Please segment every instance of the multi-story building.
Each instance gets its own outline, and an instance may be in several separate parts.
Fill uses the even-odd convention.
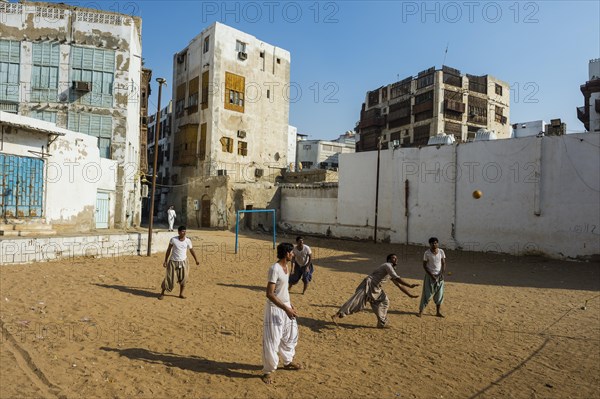
[[[111,215],[109,226],[121,228],[138,224],[141,216],[140,186],[137,178],[140,161],[140,104],[139,91],[142,72],[141,45],[141,19],[127,15],[54,3],[30,2],[14,3],[0,2],[1,31],[0,44],[0,110],[53,122],[60,127],[96,137],[101,157],[117,160],[117,169],[101,173],[113,173],[116,184],[115,192],[98,192],[99,198],[109,197]],[[75,173],[82,173],[75,165],[64,165],[66,174],[72,166]]]
[[[457,69],[444,66],[439,71],[433,67],[418,73],[416,77],[411,76],[398,82],[367,92],[365,102],[362,106],[361,115],[356,129],[359,134],[356,146],[357,151],[377,150],[379,139],[385,149],[389,142],[397,141],[401,146],[412,146],[427,145],[429,137],[444,133],[455,136],[457,141],[462,142],[473,140],[477,131],[482,128],[494,132],[498,138],[509,138],[511,134],[511,126],[509,122],[510,90],[509,84],[488,75],[480,76],[464,75]]]
[[[577,117],[584,125],[586,130],[590,132],[600,132],[600,58],[598,59],[589,60],[589,79],[585,84],[580,86],[581,91],[584,96],[584,107],[577,107]]]
[[[172,161],[163,178],[182,183],[172,188],[168,200],[182,216],[182,220],[191,226],[230,227],[234,221],[234,210],[272,206],[274,194],[272,182],[288,164],[290,55],[288,51],[262,41],[248,34],[219,23],[214,23],[192,39],[188,46],[173,56],[173,114]]]
[[[298,158],[303,170],[310,169],[329,169],[336,170],[339,166],[339,154],[346,153],[355,153],[355,134],[352,132],[347,132],[337,139],[329,141],[327,140],[304,140],[298,143]]]

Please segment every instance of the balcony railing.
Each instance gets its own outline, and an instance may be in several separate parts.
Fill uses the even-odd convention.
[[[359,129],[363,129],[371,127],[379,127],[384,125],[385,123],[385,118],[380,116],[375,116],[377,117],[366,118],[361,120],[359,124]]]
[[[589,116],[587,112],[587,107],[583,106],[581,107],[577,107],[577,118],[583,123],[589,122]]]

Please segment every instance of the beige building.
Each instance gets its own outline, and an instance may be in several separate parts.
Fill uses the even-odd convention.
[[[54,3],[30,2],[14,3],[0,2],[1,29],[0,44],[0,110],[52,122],[59,127],[93,136],[100,151],[100,157],[117,161],[117,166],[111,170],[101,170],[103,175],[111,174],[116,184],[114,191],[98,191],[98,201],[108,213],[106,227],[126,227],[139,224],[141,216],[141,204],[139,178],[140,146],[140,81],[142,74],[141,43],[141,19],[127,15]],[[60,165],[62,173],[82,174],[87,162],[84,157],[74,165]],[[91,215],[99,210],[89,209]]]
[[[214,23],[197,36],[182,50],[173,56],[173,120],[171,141],[172,155],[167,166],[169,173],[162,178],[171,182],[168,200],[182,216],[180,220],[191,226],[206,227],[231,227],[235,220],[235,210],[258,208],[273,208],[278,190],[272,185],[288,164],[290,56],[288,51],[262,41],[248,34],[219,23]]]
[[[362,106],[361,116],[356,129],[359,134],[356,147],[358,151],[376,150],[380,135],[384,149],[389,143],[394,141],[403,146],[412,146],[427,145],[429,137],[444,133],[455,136],[458,142],[472,141],[480,128],[496,132],[497,138],[510,138],[511,126],[509,122],[510,90],[509,84],[488,75],[480,76],[464,75],[457,69],[444,66],[439,71],[433,67],[400,81],[369,92]]]

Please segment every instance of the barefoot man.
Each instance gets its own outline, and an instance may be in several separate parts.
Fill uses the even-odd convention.
[[[424,255],[423,264],[426,274],[424,278],[423,289],[418,316],[421,317],[423,312],[429,301],[433,298],[437,308],[436,317],[445,317],[441,312],[441,307],[444,297],[444,276],[446,269],[446,259],[444,251],[438,247],[439,245],[437,237],[430,237],[429,242],[430,248],[425,251]]]
[[[163,300],[165,291],[172,292],[176,279],[180,286],[179,298],[185,299],[183,294],[185,286],[189,273],[189,269],[187,259],[187,250],[189,249],[197,265],[199,265],[196,255],[193,249],[191,240],[186,237],[186,226],[179,226],[178,231],[178,236],[171,238],[165,257],[163,265],[166,269],[166,276],[161,285],[162,291],[157,299]]]
[[[289,289],[301,280],[303,281],[303,289],[302,294],[304,295],[310,282],[312,279],[312,275],[314,271],[314,267],[312,261],[312,252],[309,246],[304,244],[304,240],[302,236],[298,236],[296,239],[297,245],[293,251],[292,272],[289,279]]]
[[[298,328],[296,319],[297,313],[290,301],[288,286],[289,273],[288,262],[293,258],[293,245],[289,243],[280,243],[277,248],[278,261],[269,268],[266,292],[267,299],[264,312],[263,335],[263,372],[262,381],[270,385],[273,381],[272,374],[277,368],[279,360],[278,353],[283,359],[284,369],[293,370],[300,370],[303,366],[293,361],[295,350],[298,339]]]
[[[389,306],[389,301],[387,296],[381,286],[390,279],[403,293],[412,298],[418,298],[418,295],[413,295],[402,286],[413,288],[419,284],[410,284],[400,278],[395,271],[398,259],[394,253],[387,256],[386,263],[382,264],[363,280],[356,290],[355,293],[332,317],[333,322],[337,324],[336,318],[340,318],[361,311],[370,303],[373,310],[377,317],[377,328],[385,328],[387,323],[387,313]]]

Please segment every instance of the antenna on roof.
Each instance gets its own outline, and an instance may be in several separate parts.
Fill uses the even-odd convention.
[[[445,65],[445,62],[448,50],[449,44],[449,42],[447,42],[447,44],[444,54],[443,63],[442,61],[442,66]]]

